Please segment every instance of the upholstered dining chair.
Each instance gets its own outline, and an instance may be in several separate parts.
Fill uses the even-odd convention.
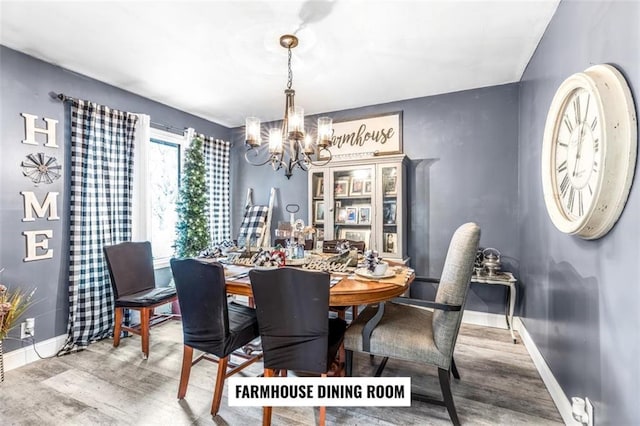
[[[383,306],[383,315],[369,334],[370,325],[366,325],[376,314],[374,307],[367,307],[350,326],[345,335],[346,365],[347,377],[352,373],[353,351],[364,351],[384,358],[375,375],[380,375],[389,357],[435,366],[438,370],[438,374],[443,400],[435,400],[426,396],[412,393],[414,399],[446,406],[452,422],[458,426],[459,422],[452,396],[450,385],[450,373],[454,372],[454,377],[459,378],[453,359],[453,354],[458,334],[480,237],[480,227],[474,223],[466,223],[456,230],[451,240],[434,302],[400,297]],[[432,311],[421,308],[433,308]]]
[[[285,375],[288,370],[326,375],[330,371],[338,375],[342,375],[342,368],[335,360],[341,346],[346,324],[341,318],[329,318],[328,313],[329,303],[330,275],[325,272],[312,272],[287,267],[273,270],[253,270],[249,273],[256,309],[264,356],[264,377],[272,377],[278,374]],[[272,407],[263,407],[263,425],[270,425],[271,421]],[[325,407],[320,407],[319,424],[324,425],[326,412]]]
[[[176,290],[171,287],[164,287],[156,288],[151,245],[149,242],[124,242],[119,244],[103,247],[103,251],[109,271],[114,299],[115,314],[114,325],[114,347],[118,347],[122,330],[136,334],[141,336],[143,358],[147,359],[149,355],[149,342],[150,328],[170,318],[170,315],[154,315],[154,308],[176,300]],[[137,325],[122,325],[125,309],[135,310],[139,311],[141,322]]]
[[[177,292],[182,317],[183,333],[183,360],[178,395],[178,399],[183,399],[186,395],[191,370],[192,366],[204,359],[218,363],[217,375],[211,409],[211,414],[215,416],[219,410],[225,379],[261,359],[262,354],[248,355],[239,349],[258,337],[258,329],[255,310],[234,302],[228,303],[223,267],[219,263],[207,262],[195,259],[171,259],[170,264]],[[235,364],[230,361],[231,354],[245,360],[239,364]],[[204,352],[193,360],[194,349]]]

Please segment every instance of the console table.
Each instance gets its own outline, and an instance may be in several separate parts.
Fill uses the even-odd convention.
[[[515,284],[517,280],[511,272],[499,272],[492,275],[478,275],[476,274],[472,275],[471,282],[507,286],[509,299],[508,298],[507,312],[505,315],[508,328],[510,331],[513,342],[515,345],[516,341],[513,329],[513,315],[516,298],[516,288]]]

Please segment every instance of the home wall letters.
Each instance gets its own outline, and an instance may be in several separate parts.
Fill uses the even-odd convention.
[[[47,192],[41,203],[33,191],[21,191],[20,194],[23,198],[23,215],[22,222],[32,222],[45,217],[47,221],[59,220],[58,209],[58,198],[59,192]],[[39,260],[52,259],[55,251],[49,247],[49,240],[53,238],[53,229],[43,229],[41,230],[24,230],[21,234],[25,237],[26,247],[26,254],[22,261],[27,262]],[[45,118],[46,127],[42,128],[36,126],[37,115],[21,113],[25,126],[25,137],[21,143],[28,145],[38,145],[36,134],[43,134],[45,140],[44,147],[51,148],[58,148],[56,138],[57,120]],[[60,166],[56,166],[54,178],[42,179],[34,179],[34,174],[49,176],[51,162],[55,162],[55,158],[51,157],[45,162],[22,163],[23,175],[29,178],[37,185],[41,183],[51,183],[60,176],[59,172]],[[43,153],[27,155],[32,159],[41,158],[46,158]]]

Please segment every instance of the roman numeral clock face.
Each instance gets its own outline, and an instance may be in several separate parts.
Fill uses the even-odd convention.
[[[568,96],[561,114],[562,118],[561,125],[556,127],[554,161],[553,167],[556,192],[559,196],[558,202],[567,218],[575,220],[585,215],[592,205],[598,184],[600,166],[602,162],[600,144],[602,140],[602,133],[599,118],[598,108],[590,94],[585,89],[577,89]]]
[[[627,82],[617,69],[609,65],[603,64],[593,66],[582,72],[571,75],[559,87],[552,101],[546,120],[542,150],[541,165],[543,194],[546,207],[553,224],[562,232],[588,239],[595,239],[604,236],[614,225],[622,213],[633,179],[637,149],[637,122],[634,104]]]

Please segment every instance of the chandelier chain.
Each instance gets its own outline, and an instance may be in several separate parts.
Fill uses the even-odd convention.
[[[291,89],[292,85],[292,69],[291,64],[292,52],[290,46],[288,49],[288,74],[287,89]]]

